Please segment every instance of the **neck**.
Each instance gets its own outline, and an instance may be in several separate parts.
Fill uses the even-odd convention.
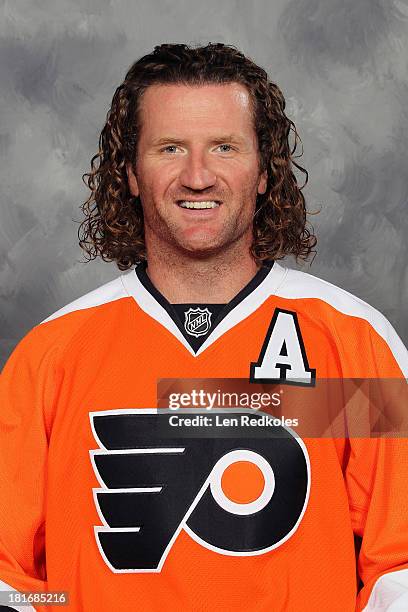
[[[242,245],[237,243],[228,249],[204,259],[182,254],[162,245],[158,248],[150,248],[146,243],[147,259],[147,272],[151,281],[170,303],[228,303],[255,275],[260,268],[249,253],[249,248],[243,250]]]

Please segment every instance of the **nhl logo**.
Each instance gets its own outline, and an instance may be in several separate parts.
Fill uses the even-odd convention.
[[[198,307],[196,308],[189,308],[185,313],[185,321],[184,325],[186,332],[190,335],[197,337],[204,335],[208,332],[211,326],[211,318],[212,314],[207,307],[203,309]]]

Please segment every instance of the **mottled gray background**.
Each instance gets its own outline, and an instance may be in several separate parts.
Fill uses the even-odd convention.
[[[312,220],[319,236],[319,253],[308,271],[344,287],[384,312],[407,344],[408,336],[407,214],[408,168],[407,140],[408,130],[408,0],[156,0],[152,1],[132,0],[12,0],[1,3],[0,74],[1,115],[0,120],[0,292],[0,363],[4,361],[26,331],[67,302],[120,274],[114,264],[80,262],[83,256],[77,244],[77,221],[82,219],[78,206],[88,196],[80,176],[88,169],[112,95],[131,63],[161,42],[205,43],[219,41],[235,44],[269,71],[271,78],[281,85],[288,102],[288,113],[298,127],[305,148],[300,162],[310,171],[310,181],[304,192],[311,210],[322,209]]]

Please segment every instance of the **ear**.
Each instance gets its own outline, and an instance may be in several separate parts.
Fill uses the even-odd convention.
[[[132,165],[129,161],[126,165],[126,169],[128,180],[129,189],[132,195],[137,197],[138,195],[139,197],[139,189],[137,179],[133,169]]]
[[[259,176],[258,188],[257,190],[258,194],[262,194],[266,193],[268,176],[267,171],[265,171]]]

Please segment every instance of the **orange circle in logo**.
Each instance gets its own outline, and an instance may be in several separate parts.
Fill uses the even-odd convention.
[[[226,468],[223,473],[221,480],[221,486],[224,493],[232,502],[245,504],[253,502],[260,497],[264,489],[265,483],[264,477],[260,467],[249,461],[236,461]]]

